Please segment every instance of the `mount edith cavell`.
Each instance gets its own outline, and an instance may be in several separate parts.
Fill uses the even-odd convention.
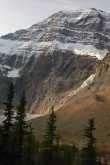
[[[59,127],[58,128],[61,133],[63,140],[74,141],[81,141],[81,137],[83,136],[83,129],[89,118],[93,117],[96,118],[98,138],[100,144],[110,143],[110,119],[109,121],[110,113],[110,52],[109,54],[110,46],[110,14],[103,11],[92,8],[91,9],[72,11],[61,11],[54,14],[42,22],[33,25],[25,30],[21,30],[0,37],[0,94],[0,105],[2,110],[2,103],[6,97],[8,85],[11,79],[15,85],[15,91],[16,95],[14,101],[16,105],[23,90],[26,92],[27,108],[28,113],[32,114],[36,118],[32,118],[32,122],[39,136],[43,135],[43,131],[45,123],[45,119],[50,107],[54,106],[56,113]]]

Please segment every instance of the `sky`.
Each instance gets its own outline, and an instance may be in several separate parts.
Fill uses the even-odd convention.
[[[104,10],[110,12],[110,0],[0,0],[0,35],[7,34],[5,33],[13,32],[19,29],[24,29],[36,23],[41,21],[49,16],[54,13],[61,10],[74,10],[78,9],[95,8]]]

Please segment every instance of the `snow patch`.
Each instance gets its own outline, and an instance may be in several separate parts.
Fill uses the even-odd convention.
[[[35,45],[38,47],[38,51],[39,50],[43,48],[50,48],[51,51],[57,49],[61,50],[66,51],[66,50],[71,51],[77,55],[87,55],[95,57],[100,60],[101,60],[105,57],[108,52],[108,50],[106,49],[101,50],[94,47],[95,46],[89,45],[85,45],[81,43],[64,43],[57,41],[50,42],[51,41],[47,42],[40,42]]]
[[[96,75],[97,74],[92,74],[91,76],[86,79],[83,83],[80,88],[84,88],[92,84],[94,79]]]
[[[90,9],[82,10],[80,16],[76,19],[80,19],[79,20],[83,18],[85,18],[90,15],[94,15],[98,14],[99,10],[94,9],[92,8],[88,8]]]
[[[0,39],[0,51],[1,53],[10,54],[15,54],[16,50],[21,46],[22,46],[23,42],[19,41],[14,41],[6,39]]]
[[[86,87],[87,87],[92,84],[94,79],[96,75],[97,74],[93,74],[87,78],[78,89],[77,89],[73,92],[75,96],[81,89],[82,89]]]
[[[7,70],[11,69],[11,67],[7,65],[3,64],[5,65],[1,64],[0,65],[0,69],[9,69]]]
[[[93,82],[95,78],[96,74],[93,74],[91,75],[84,81],[80,87],[75,90],[74,90],[71,92],[70,92],[68,96],[71,97],[77,94],[80,90],[85,88],[86,87],[90,86]]]
[[[94,47],[93,45],[89,44],[84,44],[80,41],[77,43],[64,43],[56,40],[52,41],[44,42],[40,42],[30,41],[26,42],[22,41],[13,41],[5,39],[0,39],[0,51],[1,53],[5,53],[7,55],[14,55],[12,54],[22,55],[26,57],[26,58],[30,58],[34,53],[35,58],[39,56],[41,51],[45,48],[49,48],[50,50],[51,51],[57,49],[65,51],[66,50],[72,51],[74,53],[78,55],[88,55],[96,57],[100,60],[102,60],[108,52],[108,50],[106,49],[101,50]]]
[[[19,71],[21,70],[14,68],[13,70],[9,71],[8,72],[7,77],[12,78],[16,78],[20,77]]]
[[[29,121],[36,118],[44,116],[43,114],[33,114],[27,113],[26,116],[26,121]]]
[[[106,49],[101,50],[94,47],[95,46],[90,45],[76,44],[75,43],[74,50],[75,54],[84,55],[88,55],[96,57],[94,56],[96,56],[98,60],[102,60],[106,55],[108,52],[108,50]]]
[[[105,57],[108,52],[108,50],[106,49],[101,50],[94,47],[95,46],[89,45],[85,45],[81,43],[63,43],[56,41],[58,42],[54,42],[53,45],[55,45],[54,47],[59,49],[73,51],[73,53],[74,53],[78,55],[89,55],[91,56],[96,57],[100,60],[101,60]]]

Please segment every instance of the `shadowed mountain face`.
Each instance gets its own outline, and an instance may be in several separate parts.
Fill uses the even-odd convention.
[[[80,10],[71,12],[67,12],[63,11],[56,13],[47,19],[40,23],[34,25],[27,29],[8,34],[0,38],[0,92],[3,94],[0,97],[0,101],[1,105],[6,96],[6,90],[8,86],[9,81],[13,80],[15,84],[15,93],[16,91],[15,101],[16,105],[18,101],[23,89],[25,89],[26,93],[27,103],[27,108],[34,113],[42,113],[46,112],[50,105],[55,105],[57,109],[63,105],[64,103],[63,99],[67,92],[78,89],[83,87],[86,80],[90,81],[92,74],[94,74],[96,65],[101,60],[104,58],[110,47],[110,14],[99,10],[93,9],[89,9],[85,10]]]

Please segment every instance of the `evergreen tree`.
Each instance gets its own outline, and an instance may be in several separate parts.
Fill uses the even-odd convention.
[[[15,155],[16,153],[15,158],[16,164],[24,164],[25,158],[24,149],[25,139],[28,133],[27,129],[28,127],[28,126],[25,119],[26,115],[26,103],[25,96],[24,92],[23,92],[20,102],[19,106],[17,108],[17,112],[15,120],[15,135],[14,142],[15,146],[14,144]]]
[[[55,151],[55,146],[54,142],[56,141],[56,116],[54,112],[54,108],[52,107],[50,112],[47,124],[46,132],[44,136],[44,144],[42,152],[42,155],[40,160],[40,164],[43,165],[54,165],[55,163],[54,155]]]
[[[38,147],[37,144],[33,130],[33,129],[31,125],[33,124],[29,124],[28,131],[28,133],[25,144],[25,148],[26,162],[27,165],[31,165],[32,163],[32,165],[36,164],[37,160],[37,152],[38,154],[37,147]]]
[[[87,145],[85,149],[84,150],[83,156],[84,154],[83,160],[84,158],[83,164],[86,165],[96,165],[97,164],[96,161],[96,140],[95,133],[96,129],[95,126],[94,119],[90,119],[88,123],[88,125],[86,129],[85,130],[85,136],[87,140]]]
[[[48,148],[52,149],[53,146],[56,139],[56,116],[54,112],[54,107],[52,107],[50,113],[47,124],[46,133],[44,137],[45,137],[44,142],[45,140],[45,144]]]
[[[13,83],[10,83],[9,89],[7,97],[7,99],[6,103],[4,103],[6,107],[4,110],[4,114],[5,120],[4,118],[2,130],[3,130],[3,137],[4,135],[3,140],[5,143],[5,144],[9,141],[10,137],[11,133],[12,135],[13,122],[14,116],[13,105],[14,91]]]
[[[15,151],[14,158],[14,164],[17,165],[26,165],[24,164],[31,165],[31,164],[34,165],[37,161],[36,157],[37,153],[37,147],[35,138],[31,124],[27,124],[26,117],[26,106],[25,93],[23,92],[20,102],[19,106],[17,108],[17,112],[15,120],[15,128],[14,126],[15,131],[14,146],[14,153]]]
[[[8,94],[7,95],[7,99],[5,103],[4,102],[5,107],[4,112],[4,117],[5,117],[1,127],[0,129],[1,131],[0,130],[1,134],[1,154],[3,160],[4,158],[3,162],[4,160],[6,164],[10,164],[11,159],[12,155],[12,147],[13,131],[13,123],[14,115],[13,106],[14,90],[13,83],[11,82],[9,86]]]

